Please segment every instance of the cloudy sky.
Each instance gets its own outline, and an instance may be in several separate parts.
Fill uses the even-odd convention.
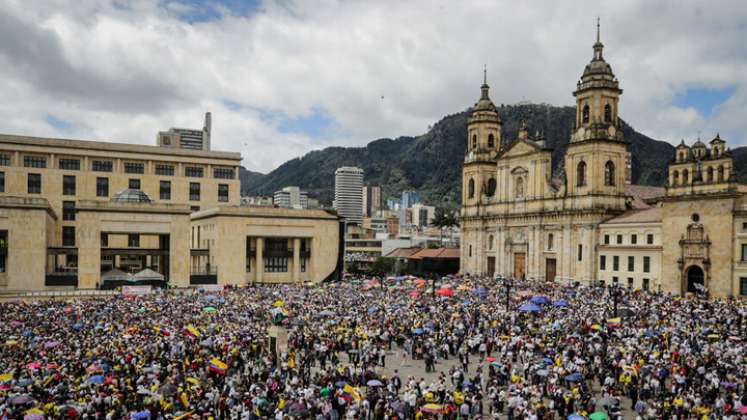
[[[331,145],[363,145],[376,138],[421,134],[442,116],[468,108],[478,97],[483,65],[487,65],[491,96],[496,103],[537,102],[571,106],[573,87],[592,54],[596,15],[601,17],[605,55],[624,88],[621,115],[638,130],[655,138],[678,143],[681,137],[692,142],[700,133],[708,140],[718,131],[734,146],[747,144],[747,1],[670,2],[648,1],[449,1],[177,0],[0,0],[0,132],[154,144],[156,131],[172,127],[201,128],[204,111],[213,111],[213,149],[241,151],[248,169],[266,172],[291,158]]]

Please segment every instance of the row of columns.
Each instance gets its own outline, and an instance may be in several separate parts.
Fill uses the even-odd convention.
[[[255,267],[255,276],[254,280],[257,282],[262,282],[264,273],[264,237],[255,237],[256,246],[255,264],[252,266]],[[293,252],[291,268],[292,270],[292,282],[300,282],[300,256],[301,238],[293,238]]]

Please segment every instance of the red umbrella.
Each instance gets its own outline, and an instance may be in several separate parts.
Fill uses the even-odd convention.
[[[454,291],[451,289],[442,289],[444,288],[436,290],[435,294],[442,296],[452,296],[454,295]]]
[[[496,358],[492,357],[487,357],[485,360],[488,362],[492,362],[496,361]]]
[[[410,292],[409,295],[410,296],[414,298],[418,298],[420,296],[420,292],[414,290]]]

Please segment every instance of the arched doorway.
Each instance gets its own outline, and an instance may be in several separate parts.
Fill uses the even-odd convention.
[[[694,265],[688,268],[686,272],[687,286],[687,292],[692,293],[702,293],[704,285],[704,273],[701,267]]]

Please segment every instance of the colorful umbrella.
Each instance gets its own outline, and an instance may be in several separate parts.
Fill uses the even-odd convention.
[[[446,407],[446,406],[440,404],[436,404],[430,403],[432,404],[426,404],[421,407],[421,411],[425,413],[434,414],[446,414],[448,411]]]
[[[589,420],[605,420],[609,419],[608,413],[599,411],[593,413],[589,416]]]

